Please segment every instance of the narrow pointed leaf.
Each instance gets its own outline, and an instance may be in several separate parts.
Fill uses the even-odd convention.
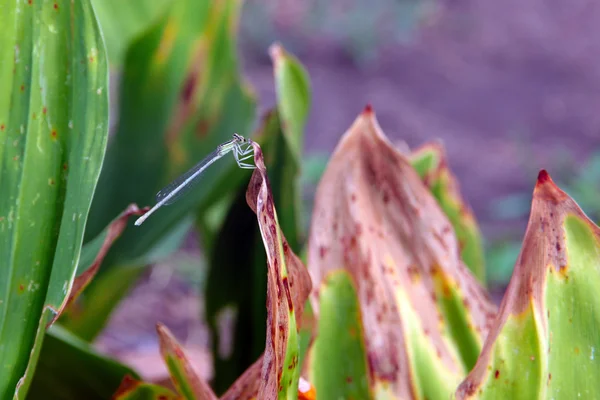
[[[157,324],[157,330],[159,337],[161,354],[165,362],[170,373],[171,378],[178,392],[182,394],[185,399],[192,400],[196,399],[209,400],[216,400],[217,398],[210,387],[202,379],[198,377],[180,344],[177,341],[169,330],[163,324]]]
[[[342,269],[349,273],[356,287],[364,332],[371,388],[376,398],[409,398],[448,399],[462,378],[475,362],[495,310],[474,278],[460,260],[457,241],[449,221],[408,160],[384,136],[371,109],[367,107],[342,138],[331,159],[317,190],[309,244],[308,265],[316,284],[323,282],[329,274]],[[313,293],[313,310],[319,311],[319,290]],[[337,357],[345,357],[346,352],[340,348]],[[317,394],[321,391],[318,382],[314,382]]]
[[[596,354],[600,345],[600,304],[597,299],[600,286],[600,230],[568,195],[555,185],[546,171],[541,171],[534,191],[530,217],[520,254],[499,311],[476,365],[457,390],[456,399],[475,398],[481,399],[512,398],[544,399],[567,398],[600,398],[600,382],[594,378],[600,375],[600,361]]]
[[[46,325],[63,305],[71,287],[80,255],[84,229],[104,156],[108,127],[108,69],[103,41],[89,0],[73,2],[64,0],[46,1],[26,1],[8,0],[0,8],[0,80],[2,89],[0,93],[0,258],[3,263],[0,274],[0,398],[24,398],[31,380],[40,351]]]
[[[306,71],[298,60],[284,49],[280,44],[276,43],[270,47],[269,51],[274,67],[274,71],[277,99],[277,108],[282,120],[282,128],[292,154],[295,158],[297,165],[301,162],[302,156],[304,132],[304,128],[306,124],[311,103],[310,84],[309,77]]]
[[[460,188],[456,178],[450,169],[444,147],[441,143],[436,142],[426,144],[412,152],[409,156],[412,165],[426,184],[451,223],[457,236],[462,260],[478,279],[480,283],[485,284],[485,263],[481,232],[471,209],[460,193]]]

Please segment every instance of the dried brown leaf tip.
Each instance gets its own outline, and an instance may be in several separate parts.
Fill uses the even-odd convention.
[[[284,374],[291,374],[289,367],[284,365],[289,337],[290,316],[294,316],[294,321],[297,327],[300,323],[304,304],[312,288],[310,277],[306,269],[298,257],[292,252],[279,226],[262,152],[260,147],[257,143],[253,143],[256,168],[252,176],[246,195],[248,204],[256,213],[262,238],[264,243],[268,261],[267,304],[268,315],[267,320],[267,339],[262,368],[262,374],[258,398],[271,398],[280,391],[280,383]],[[290,382],[285,378],[283,382]]]
[[[460,260],[457,241],[450,223],[408,160],[385,136],[379,126],[372,108],[368,105],[339,142],[317,189],[309,242],[308,265],[315,284],[322,282],[329,272],[340,269],[349,271],[355,282],[361,306],[369,366],[373,387],[399,398],[412,398],[420,391],[418,377],[428,375],[441,380],[451,393],[470,366],[468,357],[454,345],[455,335],[469,335],[476,355],[495,310],[478,284]],[[419,371],[414,357],[418,353],[440,366],[438,372]],[[458,319],[450,321],[445,306],[457,304]],[[318,285],[313,293],[314,309],[318,310]]]
[[[544,398],[562,397],[566,393],[578,393],[587,398],[595,398],[600,395],[597,383],[589,385],[590,371],[600,371],[594,352],[600,344],[597,327],[600,322],[600,307],[597,300],[597,289],[600,285],[600,230],[568,195],[556,186],[547,172],[543,169],[539,174],[534,191],[530,216],[519,257],[498,314],[475,367],[455,392],[457,398],[505,396],[512,399],[517,393],[516,384],[524,376],[528,376],[529,387],[536,388],[527,399],[545,392]],[[582,357],[582,349],[586,349],[586,356]],[[516,364],[519,368],[507,368]]]

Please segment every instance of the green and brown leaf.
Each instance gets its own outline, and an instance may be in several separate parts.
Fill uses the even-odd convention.
[[[309,242],[308,265],[316,286],[312,296],[314,310],[319,316],[321,290],[326,290],[331,275],[343,269],[348,272],[355,287],[364,338],[355,333],[355,340],[342,349],[339,342],[312,347],[310,360],[320,359],[328,364],[313,367],[336,378],[342,363],[356,363],[355,370],[360,370],[367,360],[367,377],[371,395],[377,398],[411,398],[446,399],[474,364],[495,312],[484,291],[461,261],[458,243],[450,222],[409,161],[384,136],[371,109],[367,107],[342,138],[331,159],[317,190]],[[327,377],[314,382],[317,395],[323,390],[331,393],[325,384]],[[319,333],[335,341],[334,335],[323,333],[324,326],[319,325]],[[320,350],[329,352],[327,358],[314,353]],[[363,339],[366,355],[358,351]],[[331,354],[332,345],[338,350],[336,355]],[[347,354],[356,354],[353,360],[347,359]],[[352,380],[365,378],[351,375]],[[347,312],[354,312],[351,307],[346,307]]]
[[[546,399],[561,398],[598,398],[600,394],[600,382],[593,377],[600,376],[600,361],[596,354],[600,344],[600,306],[597,289],[600,285],[600,230],[568,195],[555,185],[547,172],[543,170],[539,174],[533,197],[531,212],[521,251],[498,314],[475,367],[456,391],[457,399],[476,398],[484,399],[511,398]]]
[[[471,209],[460,193],[460,189],[457,179],[449,168],[445,150],[441,142],[432,142],[418,148],[409,154],[410,161],[413,166],[433,195],[453,226],[459,245],[461,258],[466,265],[477,278],[481,284],[485,284],[485,263],[481,232]]]

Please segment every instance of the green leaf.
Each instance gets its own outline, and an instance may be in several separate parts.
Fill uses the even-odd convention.
[[[310,379],[321,399],[372,399],[374,394],[370,391],[369,378],[360,307],[356,290],[351,277],[346,271],[341,270],[330,274],[321,285],[319,293],[319,309],[320,323],[318,329],[319,333],[312,346],[309,355],[309,367]]]
[[[274,71],[277,99],[277,108],[282,120],[281,125],[290,149],[295,159],[297,164],[301,164],[303,147],[304,129],[306,124],[311,103],[310,83],[308,74],[296,57],[287,52],[280,44],[273,44],[269,50],[274,66]]]
[[[101,27],[106,44],[109,60],[111,66],[121,66],[127,49],[131,42],[135,38],[147,29],[152,23],[156,22],[162,13],[166,10],[168,6],[173,0],[92,0],[93,5]]]
[[[600,345],[600,304],[597,299],[600,286],[600,228],[590,221],[573,199],[555,185],[546,171],[541,171],[533,195],[530,217],[519,257],[498,314],[475,366],[456,391],[456,398],[501,399],[508,398],[547,399],[562,398],[600,398],[600,382],[594,378],[600,375],[600,362],[596,353]]]
[[[102,400],[110,398],[119,386],[125,376],[130,375],[137,378],[137,374],[129,368],[113,360],[99,354],[87,343],[78,338],[59,325],[55,325],[49,329],[45,338],[37,367],[28,395],[29,399],[40,399],[44,398],[66,400],[93,399]]]
[[[0,256],[3,262],[0,274],[0,398],[25,397],[38,359],[46,326],[67,299],[79,260],[84,228],[105,152],[108,127],[108,70],[104,44],[90,3],[86,0],[72,2],[64,0],[23,2],[14,0],[2,3],[0,14],[0,80],[2,88],[0,95]]]
[[[161,386],[143,382],[129,376],[126,376],[112,398],[114,400],[180,400],[181,398],[170,390]]]
[[[485,262],[482,236],[472,211],[461,195],[459,184],[448,166],[448,162],[445,150],[441,143],[434,142],[424,145],[409,155],[411,163],[419,175],[430,189],[433,195],[453,226],[458,242],[462,259],[481,284],[485,284]]]
[[[155,204],[155,193],[210,152],[220,143],[231,138],[234,131],[247,136],[254,116],[254,99],[240,78],[237,64],[235,36],[240,3],[233,0],[214,2],[206,0],[174,0],[163,17],[131,45],[126,57],[120,99],[119,126],[107,153],[106,164],[100,179],[98,193],[93,202],[86,238],[90,239],[96,236],[117,213],[133,200],[140,205]],[[103,275],[113,268],[137,268],[156,260],[156,249],[169,237],[177,236],[184,222],[195,209],[204,210],[249,177],[249,171],[240,171],[230,157],[205,172],[202,183],[172,206],[162,208],[140,227],[130,226],[107,255],[96,282],[103,282]],[[105,321],[113,307],[107,307],[93,317],[97,320]],[[91,298],[91,293],[100,293],[93,282],[88,293],[89,305],[99,301]],[[119,293],[102,293],[101,296],[119,300]],[[93,337],[98,331],[88,330],[86,337]],[[115,287],[122,293],[125,287]]]

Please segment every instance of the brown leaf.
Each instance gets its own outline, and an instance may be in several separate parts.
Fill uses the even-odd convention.
[[[317,190],[309,242],[308,265],[316,289],[330,271],[345,269],[350,272],[356,284],[363,318],[371,384],[382,383],[398,398],[413,398],[417,392],[405,335],[407,328],[405,311],[407,301],[419,322],[422,335],[427,338],[437,353],[440,366],[449,372],[453,380],[460,380],[464,367],[457,358],[455,349],[448,346],[447,336],[443,331],[444,319],[438,305],[439,298],[456,292],[465,305],[468,320],[482,342],[495,311],[482,289],[460,260],[457,241],[450,223],[408,160],[383,134],[370,107],[367,107],[342,138],[331,158]],[[312,293],[313,309],[318,313],[318,289]]]
[[[256,168],[249,184],[246,196],[249,205],[257,215],[260,231],[267,254],[268,265],[267,290],[267,334],[266,347],[263,359],[258,398],[265,399],[276,398],[279,388],[279,382],[283,372],[288,336],[289,315],[293,310],[296,320],[296,324],[300,323],[304,306],[312,287],[309,274],[299,258],[293,253],[281,231],[278,223],[272,195],[261,148],[258,144],[253,142]]]
[[[130,204],[106,229],[106,235],[100,249],[91,265],[81,274],[75,278],[67,299],[62,305],[54,317],[49,323],[47,327],[51,326],[60,316],[64,310],[72,304],[92,280],[98,271],[107,253],[112,245],[126,227],[129,217],[133,215],[142,215],[148,208],[140,210],[136,204]]]

